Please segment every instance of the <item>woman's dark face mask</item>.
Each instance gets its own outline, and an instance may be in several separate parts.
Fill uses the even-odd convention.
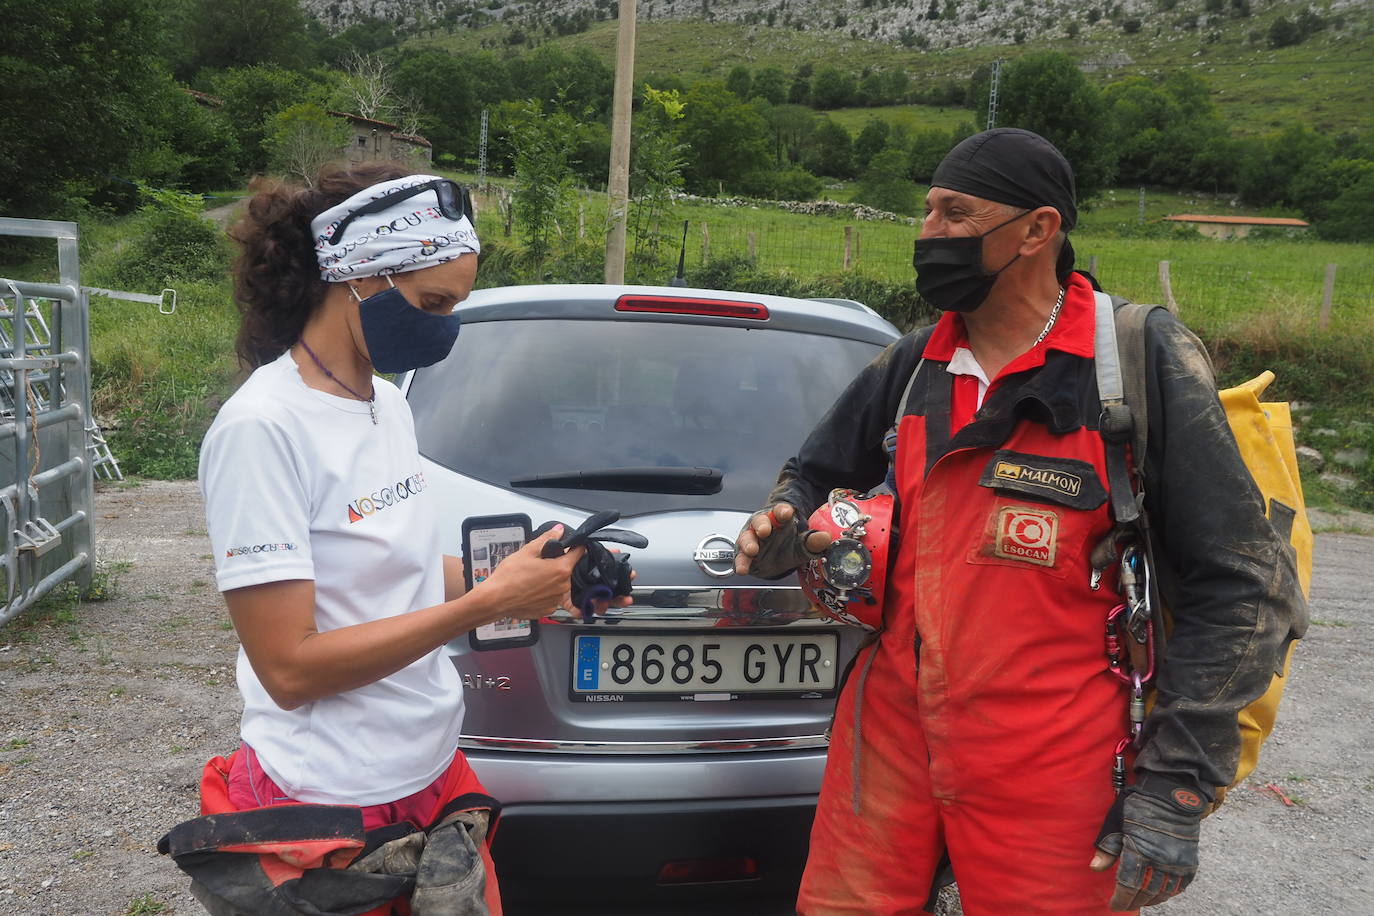
[[[1000,274],[1020,257],[1019,253],[996,271],[987,271],[983,263],[983,240],[990,234],[1033,211],[1027,211],[1010,218],[978,236],[917,239],[912,263],[916,271],[917,291],[927,303],[942,310],[965,313],[973,311],[985,301]]]
[[[359,301],[360,322],[365,344],[374,369],[380,373],[391,374],[429,366],[445,358],[453,348],[460,329],[459,314],[439,315],[414,307],[393,284],[387,289]]]

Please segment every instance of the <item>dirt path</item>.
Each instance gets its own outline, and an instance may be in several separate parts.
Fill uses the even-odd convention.
[[[177,870],[153,850],[164,830],[196,813],[196,786],[203,760],[232,747],[237,730],[238,701],[231,674],[236,644],[213,584],[213,567],[194,483],[149,482],[104,486],[97,494],[98,546],[113,599],[79,606],[61,602],[0,629],[0,913],[51,916],[192,916],[200,913]],[[1371,912],[1367,894],[1374,881],[1374,765],[1369,736],[1374,730],[1374,691],[1366,662],[1374,653],[1374,537],[1334,534],[1319,537],[1311,633],[1300,649],[1279,724],[1255,776],[1204,828],[1203,873],[1185,897],[1154,912],[1171,916],[1282,913],[1291,916]],[[1296,803],[1288,808],[1273,791],[1256,791],[1272,782]]]

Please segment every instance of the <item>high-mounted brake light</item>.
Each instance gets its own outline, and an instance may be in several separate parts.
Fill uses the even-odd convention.
[[[688,297],[641,295],[622,295],[616,302],[615,307],[617,311],[681,314],[759,320],[768,320],[769,313],[766,307],[758,303]]]
[[[759,876],[757,862],[751,857],[679,860],[664,863],[658,874],[658,885],[711,883],[756,880]]]

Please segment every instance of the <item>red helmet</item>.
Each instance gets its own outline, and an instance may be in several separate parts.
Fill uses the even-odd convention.
[[[895,500],[891,494],[864,495],[851,490],[837,489],[831,492],[827,501],[809,517],[808,529],[828,532],[835,539],[822,555],[799,569],[802,590],[816,607],[838,621],[876,631],[881,625],[889,558],[888,554]]]

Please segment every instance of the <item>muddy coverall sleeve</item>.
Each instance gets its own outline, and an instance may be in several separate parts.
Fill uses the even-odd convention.
[[[1215,787],[1229,786],[1238,768],[1240,745],[1237,713],[1266,691],[1274,674],[1280,672],[1288,643],[1306,629],[1306,605],[1300,588],[1293,549],[1267,520],[1261,494],[1243,462],[1219,400],[1208,359],[1198,339],[1170,314],[1156,309],[1146,326],[1149,416],[1149,443],[1145,462],[1146,508],[1152,526],[1162,595],[1174,621],[1158,676],[1156,705],[1146,722],[1136,768],[1142,776],[1156,774],[1197,787],[1210,799]]]
[[[795,507],[803,521],[825,500],[830,490],[839,486],[866,492],[884,481],[888,467],[888,457],[883,447],[884,437],[894,421],[899,399],[919,361],[921,342],[929,336],[916,331],[891,344],[854,378],[813,429],[795,456],[785,463],[767,503],[787,502]]]

